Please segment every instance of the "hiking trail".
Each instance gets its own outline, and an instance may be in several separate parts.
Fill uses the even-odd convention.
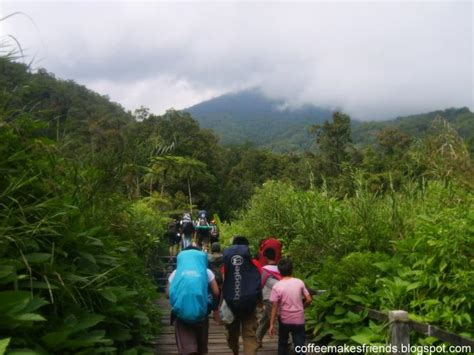
[[[169,302],[165,294],[165,289],[168,275],[176,268],[176,258],[161,257],[165,271],[162,277],[157,278],[159,293],[160,296],[157,302],[162,313],[160,332],[157,337],[155,345],[155,355],[174,355],[178,354],[176,345],[174,325],[170,325],[170,314],[171,310]],[[233,355],[227,344],[224,325],[217,325],[214,321],[211,314],[209,322],[208,354],[213,355]],[[257,351],[257,354],[264,355],[277,355],[278,339],[276,335],[272,338],[266,335],[263,342],[263,347]],[[242,339],[240,339],[240,346],[239,353],[243,355],[243,348]]]

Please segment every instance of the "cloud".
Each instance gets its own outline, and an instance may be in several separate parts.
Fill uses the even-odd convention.
[[[357,118],[380,119],[455,106],[473,106],[473,5],[469,2],[322,2],[288,3],[250,2],[236,3],[91,2],[5,2],[2,12],[25,11],[36,21],[39,32],[26,20],[18,17],[5,22],[3,31],[14,35],[32,51],[38,51],[41,65],[62,78],[73,79],[111,97],[131,110],[145,104],[158,114],[170,107],[183,108],[221,93],[259,86],[267,96],[286,100],[291,105],[312,104],[328,107],[340,107]]]

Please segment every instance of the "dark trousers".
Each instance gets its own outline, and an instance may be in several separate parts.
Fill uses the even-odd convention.
[[[278,355],[289,355],[290,353],[288,349],[288,343],[290,332],[293,340],[293,348],[297,346],[301,346],[305,345],[306,337],[305,328],[305,324],[288,324],[282,323],[279,319],[279,325],[278,336],[279,334],[278,343]],[[295,352],[297,355],[304,354],[303,352]]]

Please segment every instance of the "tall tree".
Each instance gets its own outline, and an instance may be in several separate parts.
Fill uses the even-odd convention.
[[[326,121],[321,125],[314,125],[310,127],[310,132],[316,135],[316,141],[326,165],[327,173],[331,176],[336,176],[340,174],[341,170],[341,164],[348,159],[347,148],[352,141],[351,138],[351,122],[349,116],[340,112],[333,112],[333,123]]]

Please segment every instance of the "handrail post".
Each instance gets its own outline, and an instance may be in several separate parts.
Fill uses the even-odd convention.
[[[390,344],[393,348],[392,354],[410,355],[410,329],[408,315],[407,311],[399,310],[390,311],[388,315],[390,326]]]

